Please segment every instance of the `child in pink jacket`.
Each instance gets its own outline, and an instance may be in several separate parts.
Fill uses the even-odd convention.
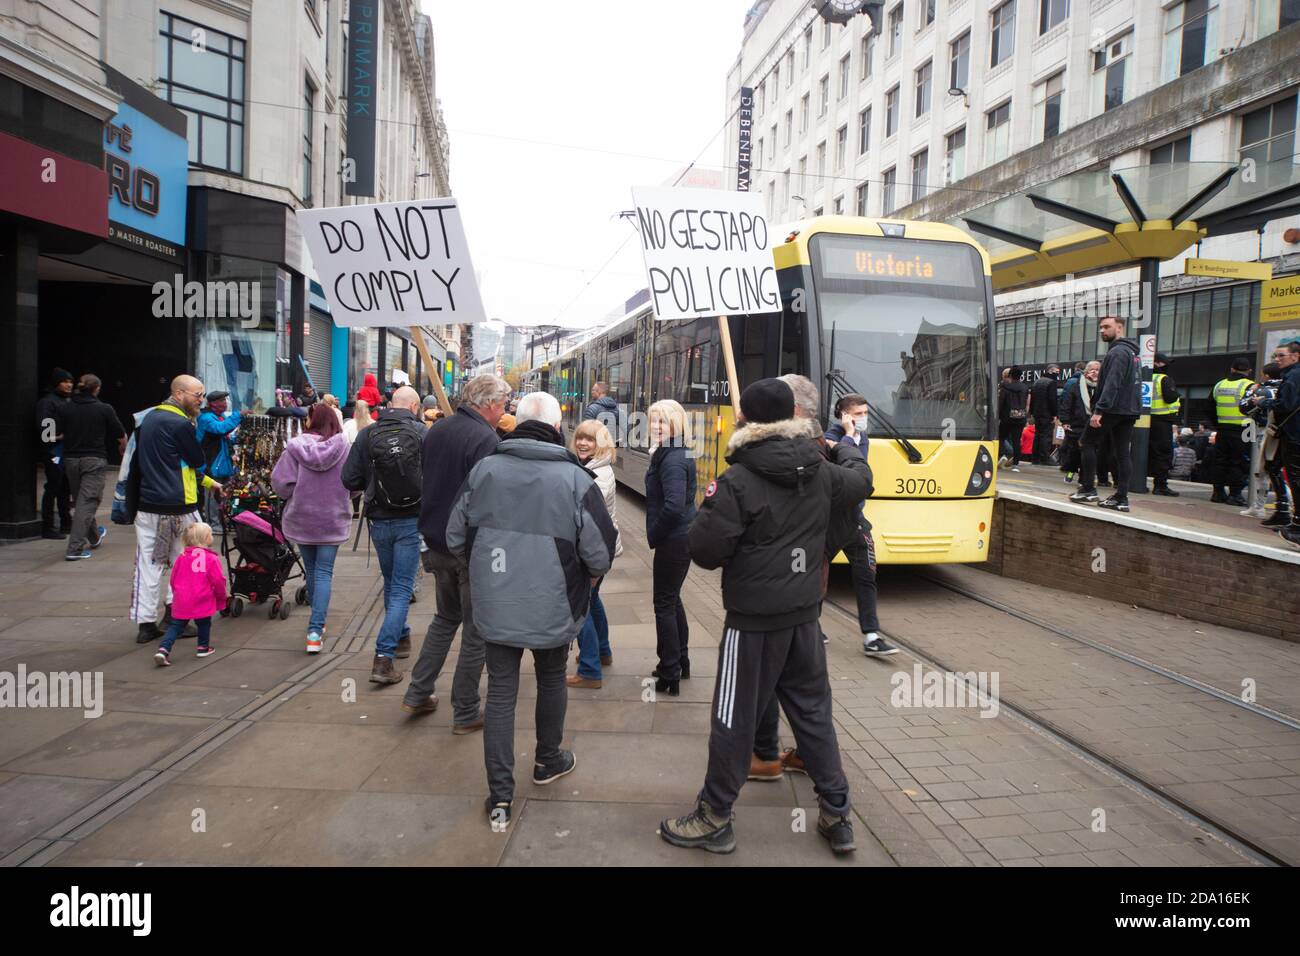
[[[227,599],[225,572],[220,558],[211,548],[213,541],[213,529],[204,522],[195,522],[185,527],[181,539],[186,548],[173,564],[170,581],[173,593],[172,622],[161,642],[155,661],[160,666],[170,666],[170,652],[175,641],[190,620],[194,620],[198,633],[197,657],[204,658],[215,652],[210,640],[211,617],[225,607]]]

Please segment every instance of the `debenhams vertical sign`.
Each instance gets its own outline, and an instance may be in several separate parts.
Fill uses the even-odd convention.
[[[737,191],[749,191],[751,179],[751,161],[753,89],[749,87],[742,87],[740,91],[738,152],[737,163]]]
[[[347,79],[347,157],[353,176],[345,176],[345,191],[348,195],[372,197],[376,195],[374,185],[375,143],[378,66],[378,30],[379,0],[351,0],[349,21]]]

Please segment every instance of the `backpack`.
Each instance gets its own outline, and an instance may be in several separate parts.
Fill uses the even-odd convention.
[[[369,448],[375,485],[374,500],[382,506],[396,510],[407,510],[420,503],[422,488],[422,439],[400,420],[382,419],[369,427]]]

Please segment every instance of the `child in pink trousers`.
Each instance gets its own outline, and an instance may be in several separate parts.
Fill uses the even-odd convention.
[[[172,622],[162,640],[154,659],[159,666],[169,666],[172,646],[190,620],[195,622],[198,633],[197,658],[204,658],[216,651],[210,641],[211,617],[225,607],[227,600],[225,572],[220,557],[212,550],[213,530],[207,523],[195,522],[185,527],[182,538],[185,549],[173,564],[170,581],[173,593]]]

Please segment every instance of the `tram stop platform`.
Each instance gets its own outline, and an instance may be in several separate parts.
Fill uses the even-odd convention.
[[[1168,483],[1179,498],[1130,493],[1131,511],[1126,515],[1067,500],[1078,484],[1067,484],[1056,466],[1021,464],[1019,474],[1003,467],[997,474],[997,497],[989,559],[981,568],[1008,577],[1126,603],[1199,621],[1222,624],[1300,643],[1300,600],[1295,587],[1300,564],[1300,552],[1240,506],[1212,503],[1210,485],[1175,480]]]

